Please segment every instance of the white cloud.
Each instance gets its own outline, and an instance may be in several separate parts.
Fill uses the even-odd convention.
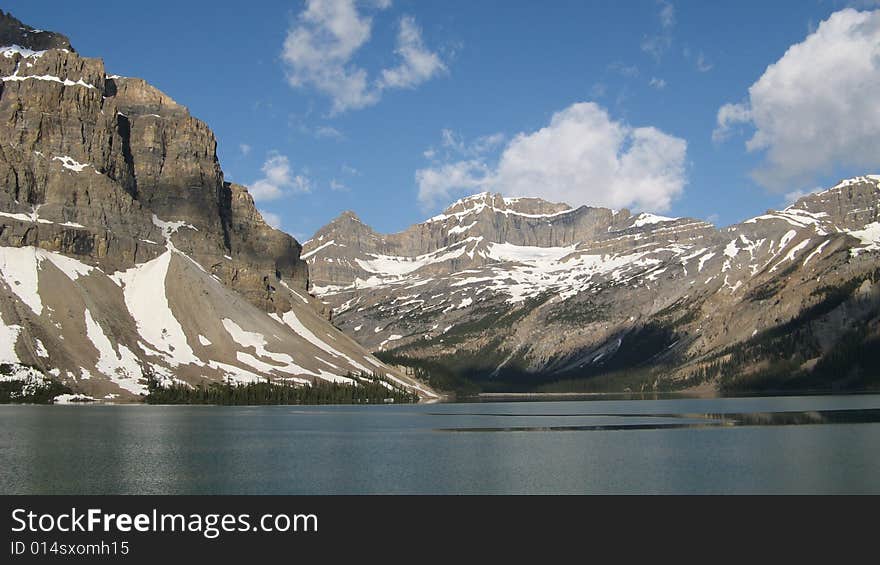
[[[768,67],[760,78],[749,88],[747,101],[740,104],[726,104],[719,109],[714,139],[723,139],[735,124],[751,126],[755,132],[746,143],[747,151],[764,153],[764,162],[752,175],[758,182],[769,189],[780,191],[815,182],[817,175],[832,173],[839,166],[853,167],[857,172],[880,165],[880,97],[876,96],[880,88],[880,11],[863,12],[847,9],[833,14],[802,42],[791,46],[779,60]]]
[[[697,57],[696,63],[696,67],[699,72],[707,72],[711,70],[715,66],[707,60],[704,53],[700,52]]]
[[[496,165],[491,167],[484,159],[468,159],[434,165],[416,172],[420,201],[429,205],[441,199],[449,200],[453,193],[474,192],[485,190],[497,191],[509,196],[537,196],[552,201],[618,208],[629,207],[659,211],[667,210],[685,186],[686,142],[652,127],[632,127],[611,119],[606,110],[594,103],[577,103],[555,114],[549,125],[535,132],[517,134],[504,148]]]
[[[634,78],[639,76],[639,68],[635,65],[627,65],[619,61],[617,61],[608,65],[608,69],[626,78]]]
[[[665,88],[667,84],[665,80],[654,77],[649,81],[649,86],[661,90]]]
[[[659,61],[668,49],[671,47],[672,39],[671,35],[665,34],[655,35],[643,38],[640,46],[642,51],[652,56],[655,60]]]
[[[450,129],[441,129],[441,146],[447,159],[452,155],[456,155],[462,157],[480,157],[491,151],[499,146],[504,142],[505,138],[504,134],[498,133],[479,137],[471,142],[466,142],[462,136]],[[422,153],[425,157],[431,160],[438,158],[438,150],[431,148]]]
[[[717,142],[721,142],[725,140],[729,137],[734,126],[744,124],[751,122],[751,111],[748,104],[739,103],[735,104],[728,103],[720,107],[717,115],[717,126],[712,134],[713,141]]]
[[[497,133],[477,138],[470,146],[469,150],[472,155],[482,155],[494,149],[499,146],[505,141],[506,137],[503,133]]]
[[[249,185],[249,191],[255,201],[265,201],[278,199],[290,193],[301,193],[310,192],[312,184],[309,178],[303,174],[294,174],[286,156],[281,155],[276,152],[271,152],[261,168],[265,176]]]
[[[464,143],[457,136],[454,131],[447,129],[441,129],[441,136],[442,146],[446,148],[450,148],[454,150],[459,151],[463,149]]]
[[[332,139],[341,140],[345,139],[344,133],[336,128],[329,126],[318,126],[314,131],[314,137],[321,139]]]
[[[245,156],[249,155],[252,149],[250,145],[243,143],[239,145],[239,147],[240,151],[243,156]]]
[[[369,90],[365,71],[348,63],[356,51],[370,39],[372,23],[370,18],[363,17],[358,12],[353,0],[308,0],[306,8],[299,16],[297,24],[288,31],[283,47],[282,58],[287,66],[287,77],[290,84],[295,87],[311,86],[332,98],[334,112],[360,108],[378,102],[378,94]]]
[[[400,21],[400,28],[398,36],[396,53],[401,57],[402,61],[397,67],[383,70],[380,84],[380,88],[412,88],[428,80],[437,74],[447,69],[437,54],[425,49],[421,35],[421,31],[412,17],[404,16]]]
[[[671,29],[675,24],[675,8],[670,2],[661,0],[659,3],[661,4],[661,9],[659,14],[661,25],[663,29]]]
[[[810,190],[805,190],[801,189],[789,192],[784,195],[784,200],[786,205],[790,205],[794,203],[801,198],[810,194],[824,190],[822,187],[817,187]]]
[[[659,0],[660,9],[658,15],[661,27],[661,33],[644,37],[640,46],[643,51],[652,56],[655,60],[659,61],[672,44],[672,32],[676,22],[674,4],[665,0]]]
[[[401,17],[396,51],[402,60],[398,66],[381,71],[379,80],[369,81],[367,70],[353,63],[354,55],[370,40],[373,19],[359,12],[355,0],[307,0],[307,6],[287,33],[282,52],[289,84],[296,88],[312,88],[332,99],[331,115],[367,107],[380,101],[384,88],[412,88],[433,77],[446,68],[438,56],[424,47],[420,30],[412,17]],[[380,0],[372,3],[374,9],[383,10],[390,6],[390,1]]]
[[[341,192],[346,192],[350,189],[343,183],[338,181],[338,180],[334,178],[330,180],[329,186],[332,191]]]
[[[492,172],[486,164],[477,160],[470,160],[443,164],[416,171],[416,179],[419,189],[418,198],[425,206],[430,206],[439,201],[448,200],[451,193],[456,192],[478,192],[491,189],[492,183]]]
[[[280,229],[282,225],[282,221],[279,215],[274,213],[263,210],[257,210],[261,215],[266,223],[270,226],[276,229]]]
[[[491,135],[485,135],[476,139],[471,143],[467,143],[461,136],[450,129],[442,129],[440,132],[440,138],[443,148],[464,156],[480,156],[500,145],[504,140],[504,133],[494,133]]]

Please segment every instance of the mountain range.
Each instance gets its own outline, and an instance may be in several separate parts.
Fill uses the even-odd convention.
[[[213,131],[166,94],[141,79],[106,73],[102,60],[80,56],[64,35],[32,28],[0,10],[0,384],[17,383],[19,397],[52,383],[68,388],[78,399],[139,400],[152,385],[272,382],[311,386],[321,382],[354,384],[377,375],[388,388],[409,390],[425,400],[438,398],[436,390],[572,392],[697,390],[711,391],[850,390],[880,387],[880,176],[858,176],[735,225],[719,228],[706,221],[484,193],[460,199],[442,213],[396,234],[380,234],[346,211],[303,244],[265,223],[246,187],[224,180]]]
[[[380,361],[328,322],[323,304],[307,293],[308,269],[296,239],[265,224],[246,187],[225,181],[216,153],[217,143],[211,129],[164,93],[141,79],[106,73],[102,60],[80,56],[62,34],[35,29],[0,11],[0,287],[0,381],[21,383],[27,391],[55,381],[74,391],[76,399],[136,400],[147,392],[150,383],[283,382],[309,386],[317,382],[353,383],[366,375],[378,375],[388,387],[403,387],[427,399],[437,396],[430,389]]]
[[[880,298],[880,175],[850,178],[826,190],[806,196],[781,211],[772,211],[720,229],[702,220],[583,206],[577,208],[533,198],[508,198],[488,192],[461,199],[438,215],[396,234],[378,234],[351,212],[345,212],[304,243],[302,258],[309,264],[311,292],[332,306],[333,324],[387,361],[403,365],[437,386],[494,391],[643,391],[694,389],[721,391],[864,388],[878,385]]]

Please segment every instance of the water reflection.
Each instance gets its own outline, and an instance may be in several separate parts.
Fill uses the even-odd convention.
[[[0,489],[7,494],[49,493],[64,494],[328,494],[399,493],[427,494],[582,493],[880,493],[880,394],[843,397],[789,397],[733,399],[668,399],[644,401],[534,402],[392,406],[278,407],[121,406],[0,406]]]
[[[435,428],[438,432],[508,432],[537,431],[541,432],[556,431],[612,431],[753,426],[783,426],[839,424],[880,423],[880,409],[854,409],[850,410],[800,411],[737,413],[690,413],[674,414],[626,413],[605,414],[599,413],[577,414],[508,414],[488,413],[480,415],[488,417],[525,418],[569,418],[622,419],[630,418],[647,419],[659,419],[668,421],[625,423],[602,423],[571,425],[527,426],[488,426],[466,427],[459,426]]]

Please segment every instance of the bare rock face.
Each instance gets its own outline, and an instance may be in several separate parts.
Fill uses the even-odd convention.
[[[216,154],[216,141],[210,129],[164,93],[140,79],[106,75],[101,60],[79,57],[61,35],[34,32],[10,16],[4,16],[3,33],[19,42],[5,48],[0,59],[0,74],[4,78],[0,95],[0,133],[5,141],[0,152],[0,209],[8,211],[0,240],[5,244],[30,245],[87,256],[116,270],[153,257],[161,251],[162,236],[152,219],[154,215],[162,221],[184,221],[195,229],[176,232],[175,244],[262,309],[279,312],[289,306],[289,293],[278,292],[280,278],[292,287],[306,289],[308,269],[299,260],[300,246],[294,239],[263,224],[245,188],[225,183]]]
[[[7,46],[15,45],[28,47],[33,50],[38,51],[52,49],[65,49],[73,51],[68,38],[61,34],[49,31],[35,29],[24,24],[10,14],[0,10],[0,45]]]
[[[658,390],[703,387],[734,390],[772,388],[855,388],[880,385],[880,375],[866,356],[880,341],[880,176],[849,178],[828,190],[804,197],[795,204],[722,229],[698,220],[549,203],[536,199],[512,199],[486,193],[462,199],[437,216],[395,235],[378,234],[346,212],[305,243],[303,256],[309,264],[313,291],[333,307],[333,323],[371,350],[383,350],[390,360],[432,370],[447,380],[475,379],[488,389],[593,390]]]
[[[348,383],[346,374],[376,372],[412,387],[420,386],[374,358],[320,317],[323,304],[307,294],[308,269],[296,239],[265,224],[245,187],[226,182],[216,155],[217,141],[209,127],[164,93],[140,79],[106,74],[102,60],[80,57],[61,34],[35,30],[0,11],[0,292],[0,366],[33,368],[87,394],[129,399],[145,391],[148,376],[167,382],[285,380],[307,384],[318,379]]]

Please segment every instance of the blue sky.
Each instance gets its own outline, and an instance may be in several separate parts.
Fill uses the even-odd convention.
[[[880,159],[880,114],[875,103],[880,45],[877,14],[868,12],[874,3],[796,0],[718,2],[637,0],[624,1],[406,0],[326,0],[240,3],[224,2],[39,2],[6,0],[3,7],[31,26],[65,32],[81,54],[104,58],[108,72],[145,78],[184,105],[214,130],[226,179],[253,187],[259,208],[302,241],[342,211],[350,209],[379,231],[396,232],[433,214],[458,197],[483,190],[691,216],[726,225],[786,204],[786,197],[835,183],[841,177],[876,172]]]

